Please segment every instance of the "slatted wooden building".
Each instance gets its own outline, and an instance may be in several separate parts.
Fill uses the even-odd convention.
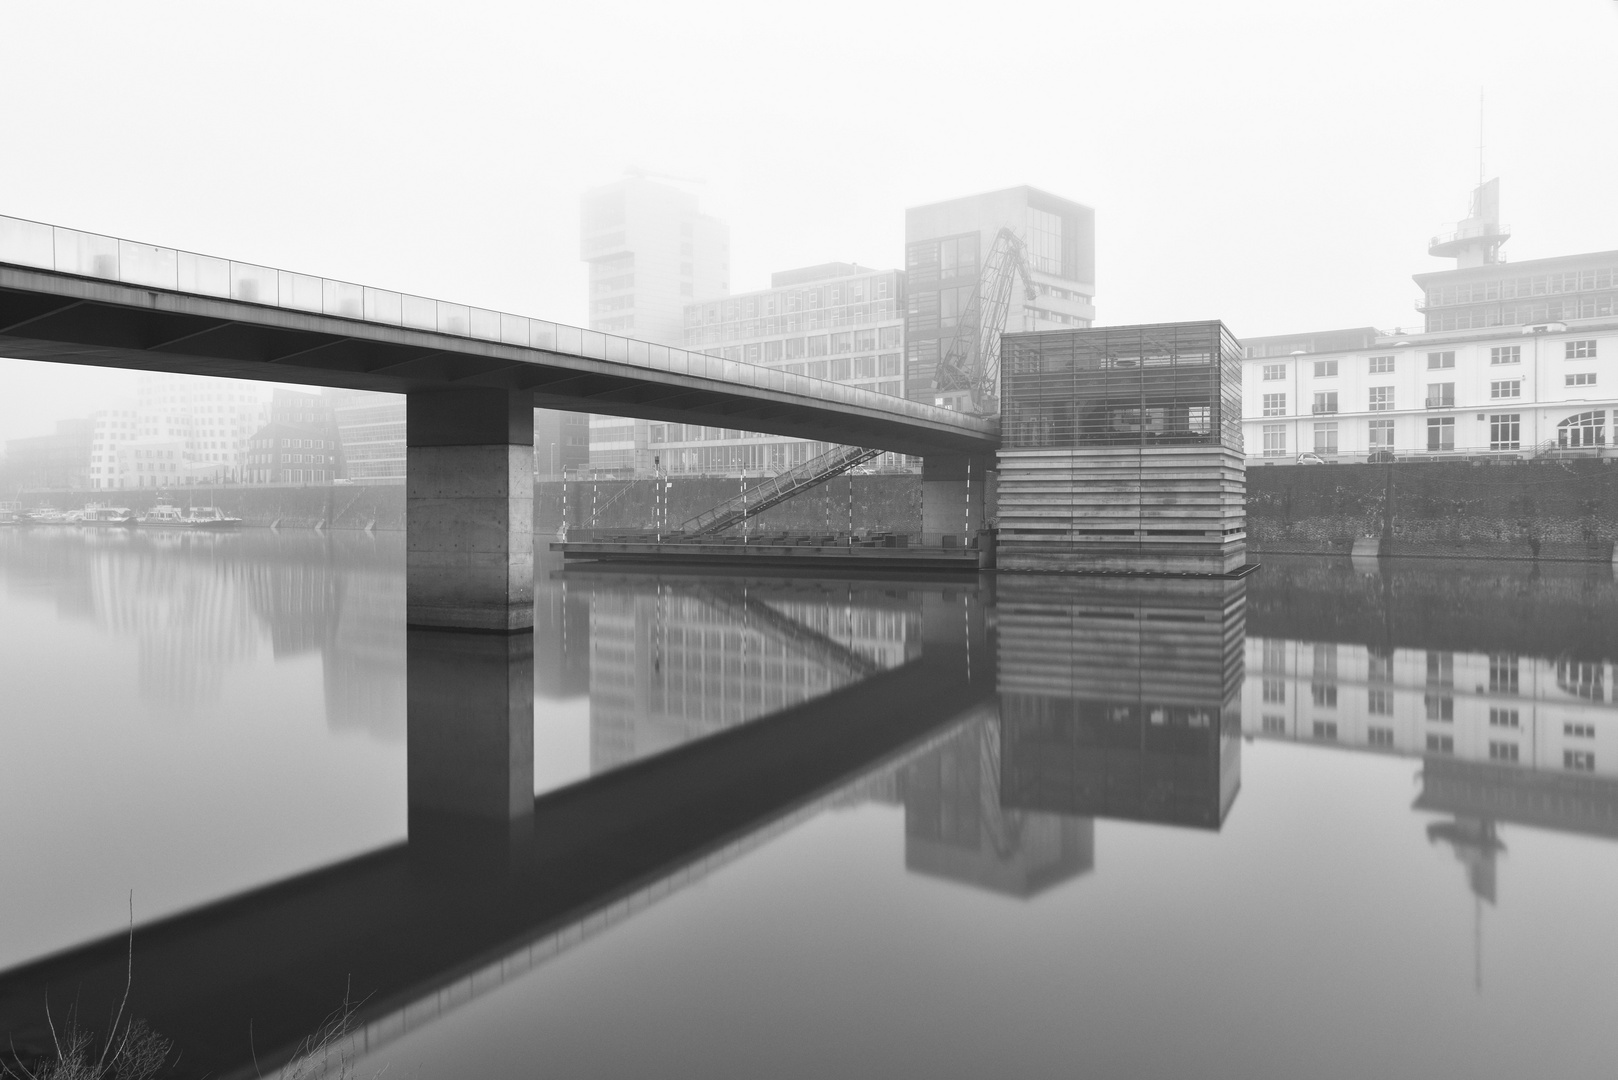
[[[1245,479],[1242,439],[1240,344],[1220,321],[1006,334],[1001,344],[1002,448],[998,457],[998,564],[1001,569],[1227,574],[1245,563]]]

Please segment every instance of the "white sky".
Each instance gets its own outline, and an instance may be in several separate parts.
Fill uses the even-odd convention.
[[[1411,273],[1453,265],[1425,255],[1426,239],[1464,215],[1477,174],[1478,92],[1487,100],[1487,172],[1500,175],[1511,260],[1618,248],[1618,4],[1612,0],[1110,3],[606,3],[149,3],[4,0],[0,47],[0,213],[574,323],[585,322],[585,271],[577,256],[578,193],[634,166],[706,182],[688,187],[731,227],[734,290],[764,287],[772,270],[841,259],[886,268],[902,262],[904,207],[1026,182],[1096,207],[1098,324],[1222,317],[1239,336],[1361,325],[1417,326]],[[39,433],[133,389],[132,375],[0,360],[0,438]]]

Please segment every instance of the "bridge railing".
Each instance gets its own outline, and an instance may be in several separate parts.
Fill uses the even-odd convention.
[[[991,422],[922,403],[845,384],[548,321],[167,248],[0,215],[0,263],[181,293],[212,297],[550,351],[768,389],[892,413],[988,434],[996,432]]]

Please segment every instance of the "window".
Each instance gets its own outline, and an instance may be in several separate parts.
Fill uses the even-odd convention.
[[[1286,377],[1286,364],[1269,364],[1263,366],[1263,380],[1270,381],[1284,380]]]
[[[1272,416],[1286,416],[1286,393],[1281,393],[1263,394],[1262,415],[1267,417]]]
[[[1594,738],[1595,730],[1593,724],[1569,723],[1564,723],[1564,736]]]
[[[1490,365],[1511,364],[1521,363],[1521,346],[1507,346],[1505,347],[1491,347],[1490,352]]]
[[[1394,733],[1391,728],[1381,727],[1369,727],[1367,731],[1367,740],[1369,745],[1383,747],[1392,747],[1394,743]]]
[[[1490,414],[1490,450],[1520,450],[1520,414]]]
[[[1518,761],[1518,746],[1514,743],[1496,742],[1490,741],[1489,746],[1489,755],[1491,760],[1514,762]]]
[[[1434,753],[1453,753],[1453,736],[1443,735],[1427,734],[1426,739],[1426,751]]]
[[[1314,449],[1317,454],[1334,454],[1338,452],[1338,425],[1334,422],[1314,423]]]
[[[1454,418],[1450,417],[1443,418],[1430,418],[1427,422],[1428,428],[1427,432],[1428,438],[1427,447],[1428,451],[1446,451],[1454,449]]]
[[[1391,373],[1395,371],[1395,356],[1377,356],[1368,358],[1368,371],[1373,374],[1382,373]]]
[[[1369,411],[1390,411],[1394,408],[1395,394],[1395,388],[1391,386],[1370,387],[1368,391],[1369,399]]]
[[[1392,715],[1393,709],[1393,702],[1392,691],[1385,689],[1369,689],[1367,693],[1367,708],[1369,713],[1376,715]]]
[[[1490,399],[1498,399],[1517,398],[1521,396],[1521,380],[1501,380],[1490,382]]]
[[[1337,724],[1333,722],[1315,721],[1312,728],[1314,738],[1324,740],[1337,740]]]
[[[1285,718],[1279,715],[1265,714],[1262,719],[1263,731],[1267,734],[1285,734]]]
[[[1313,414],[1334,414],[1338,412],[1338,392],[1333,391],[1329,392],[1318,392],[1314,394]]]
[[[1593,358],[1597,356],[1597,344],[1595,340],[1581,340],[1579,341],[1568,341],[1564,343],[1565,359],[1574,359]]]
[[[1430,370],[1455,368],[1455,355],[1454,351],[1427,353],[1427,368]]]
[[[1520,724],[1519,713],[1518,709],[1491,707],[1489,713],[1489,724],[1495,727],[1518,728]]]
[[[1267,703],[1285,703],[1285,681],[1278,679],[1263,679],[1262,684],[1263,701]]]
[[[1425,404],[1426,408],[1453,408],[1455,403],[1454,392],[1454,383],[1444,383],[1428,384]]]
[[[1322,707],[1335,708],[1337,704],[1337,686],[1330,684],[1313,684],[1311,689],[1313,704]]]
[[[1565,386],[1572,387],[1593,386],[1597,384],[1597,377],[1595,372],[1585,373],[1569,374],[1565,376]]]
[[[1604,432],[1605,410],[1598,410],[1569,417],[1558,424],[1558,445],[1564,448],[1593,447],[1605,445]]]
[[[1428,651],[1426,655],[1426,682],[1430,685],[1453,686],[1453,653]]]
[[[1339,374],[1338,366],[1340,361],[1334,360],[1322,360],[1313,362],[1313,373],[1315,378],[1334,377]]]
[[[1286,456],[1286,430],[1285,425],[1273,424],[1263,426],[1263,455],[1267,457]]]
[[[1368,446],[1371,451],[1392,451],[1394,447],[1394,420],[1373,420],[1367,422],[1368,436]]]
[[[1367,681],[1372,682],[1380,682],[1391,683],[1393,674],[1393,657],[1391,651],[1386,651],[1370,647],[1367,651]]]
[[[1563,756],[1564,767],[1571,770],[1584,771],[1593,771],[1595,767],[1595,760],[1594,753],[1590,751],[1566,750]]]
[[[1424,704],[1426,719],[1430,721],[1441,722],[1453,722],[1453,698],[1448,695],[1424,695]]]

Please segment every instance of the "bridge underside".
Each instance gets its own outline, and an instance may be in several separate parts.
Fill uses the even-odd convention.
[[[698,375],[456,335],[160,290],[0,265],[0,357],[401,393],[475,387],[517,393],[534,407],[725,427],[923,456],[940,452],[993,452],[998,434],[968,421],[947,422]]]

